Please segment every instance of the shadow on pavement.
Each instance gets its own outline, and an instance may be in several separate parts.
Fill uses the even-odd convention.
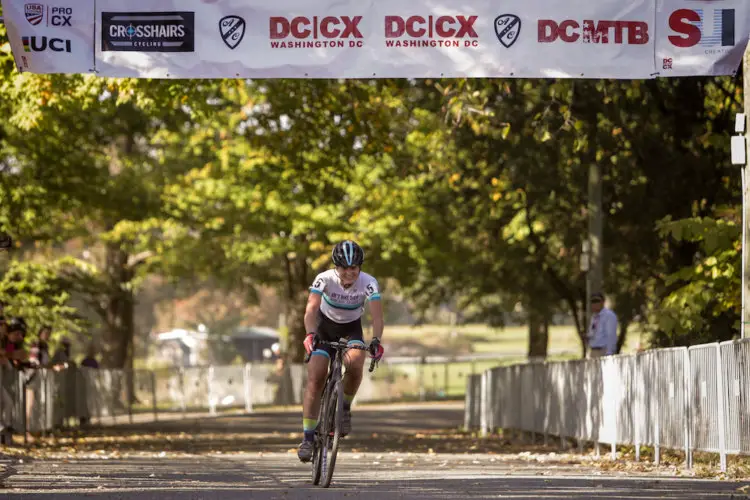
[[[364,407],[354,413],[354,434],[344,440],[331,489],[320,489],[310,485],[310,466],[297,462],[294,451],[300,439],[300,413],[262,413],[95,428],[41,440],[13,466],[13,474],[3,482],[0,495],[12,499],[176,500],[293,499],[465,499],[503,498],[516,499],[702,499],[723,498],[750,499],[741,488],[750,489],[748,483],[646,477],[627,472],[610,472],[607,478],[577,457],[554,456],[554,462],[529,462],[514,453],[544,448],[525,445],[521,449],[497,437],[482,439],[458,432],[464,412],[459,408],[371,409]]]
[[[286,452],[297,446],[302,438],[300,413],[254,413],[249,415],[222,416],[213,418],[176,420],[75,430],[44,439],[38,439],[31,447],[32,451],[58,451],[74,448],[76,452],[89,452],[103,449],[122,453],[144,451],[157,451],[201,454],[211,452]],[[477,440],[458,431],[463,419],[463,409],[439,407],[434,409],[396,410],[385,412],[364,407],[353,412],[353,433],[344,440],[342,449],[346,451],[400,452],[406,450],[416,452],[469,452]],[[495,439],[497,450],[502,449],[503,442]]]
[[[491,477],[446,477],[430,479],[372,479],[373,474],[364,474],[360,477],[349,476],[336,482],[328,489],[313,488],[309,483],[281,481],[276,477],[245,471],[221,470],[213,473],[193,474],[186,480],[184,474],[160,475],[149,484],[142,481],[123,484],[128,473],[77,484],[75,488],[90,488],[105,487],[104,491],[60,492],[60,484],[37,485],[34,494],[15,493],[8,498],[53,498],[57,500],[77,500],[83,497],[92,499],[109,500],[125,498],[135,500],[155,499],[168,500],[203,499],[207,500],[274,499],[327,499],[360,498],[378,500],[397,498],[410,499],[447,499],[462,498],[477,499],[502,498],[525,499],[675,499],[750,498],[739,491],[741,484],[703,481],[690,481],[565,478]],[[35,488],[32,484],[24,483],[24,488]],[[105,491],[116,487],[117,491]],[[194,483],[186,486],[185,481]]]

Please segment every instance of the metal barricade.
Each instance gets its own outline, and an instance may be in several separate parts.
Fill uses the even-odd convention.
[[[653,444],[675,449],[686,448],[688,427],[689,423],[686,378],[688,359],[688,352],[687,348],[659,349],[652,352],[653,365],[650,382],[652,386],[649,393],[655,403],[656,408],[652,417],[655,424]]]
[[[575,439],[580,442],[611,443],[614,458],[616,444],[634,444],[638,460],[641,445],[654,446],[656,462],[660,459],[661,447],[686,450],[688,467],[692,462],[692,450],[719,453],[721,470],[726,470],[727,454],[750,454],[750,339],[682,348],[659,349],[628,356],[615,356],[586,360],[543,363],[527,363],[487,370],[485,376],[471,377],[466,390],[466,426],[487,431],[497,428],[525,431]],[[480,408],[479,419],[474,417],[476,407]]]
[[[209,384],[208,405],[212,413],[216,412],[217,408],[224,408],[240,406],[243,407],[247,405],[245,400],[246,394],[244,383],[245,373],[245,369],[243,365],[236,365],[232,366],[222,366],[209,368]],[[277,381],[277,385],[283,385],[283,374],[281,380]]]
[[[17,432],[22,431],[25,427],[25,422],[24,413],[21,406],[22,400],[21,396],[22,384],[18,371],[8,366],[2,366],[0,369],[0,425],[3,429]]]
[[[719,452],[720,446],[720,439],[719,424],[717,420],[719,413],[719,405],[717,372],[717,344],[708,345],[694,346],[689,348],[691,384],[693,390],[690,404],[692,427],[691,441],[693,449],[699,449],[704,451]]]
[[[742,341],[721,343],[720,347],[722,370],[722,376],[724,380],[723,403],[725,409],[726,421],[725,431],[726,435],[726,452],[732,454],[747,453],[750,449],[750,388],[747,384],[750,384],[750,338]]]

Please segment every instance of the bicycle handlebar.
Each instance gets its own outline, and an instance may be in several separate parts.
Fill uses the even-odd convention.
[[[369,346],[365,346],[357,344],[348,345],[348,342],[334,341],[318,340],[314,346],[325,345],[333,348],[339,350],[352,349],[365,350],[369,350]],[[373,372],[379,361],[374,358],[373,357],[369,368],[369,372]],[[308,363],[311,357],[311,353],[307,353],[304,359],[304,363]]]

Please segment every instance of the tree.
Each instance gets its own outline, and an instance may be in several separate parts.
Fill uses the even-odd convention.
[[[185,144],[182,139],[191,128],[193,116],[200,113],[184,105],[191,95],[201,104],[212,91],[193,82],[182,85],[165,82],[97,79],[91,76],[34,75],[14,73],[0,83],[0,93],[8,119],[4,122],[2,160],[5,170],[0,187],[2,198],[16,201],[0,207],[0,229],[9,230],[22,244],[51,245],[75,239],[82,241],[96,266],[76,265],[58,269],[70,292],[75,290],[100,317],[105,332],[104,365],[114,367],[132,366],[135,296],[140,280],[150,271],[146,265],[154,254],[149,251],[138,251],[139,244],[147,238],[135,230],[143,222],[161,215],[162,190],[170,178],[201,158],[197,154],[184,155]]]
[[[212,137],[217,145],[206,163],[189,171],[166,189],[165,198],[169,217],[163,220],[161,235],[173,230],[168,244],[173,262],[185,262],[185,250],[200,246],[199,253],[210,257],[190,264],[197,272],[209,274],[218,268],[228,275],[275,286],[287,306],[287,323],[290,331],[288,348],[294,359],[302,359],[301,341],[305,333],[303,316],[308,288],[315,274],[329,266],[330,247],[335,241],[359,233],[350,196],[360,183],[379,174],[367,158],[394,141],[386,125],[390,110],[397,106],[382,101],[375,85],[368,82],[311,81],[280,81],[238,82],[235,87],[222,94],[221,103],[209,122],[202,124],[200,135]]]

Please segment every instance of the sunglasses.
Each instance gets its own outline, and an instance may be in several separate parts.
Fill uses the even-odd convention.
[[[339,269],[347,271],[351,270],[355,270],[359,269],[359,266],[338,266]]]

